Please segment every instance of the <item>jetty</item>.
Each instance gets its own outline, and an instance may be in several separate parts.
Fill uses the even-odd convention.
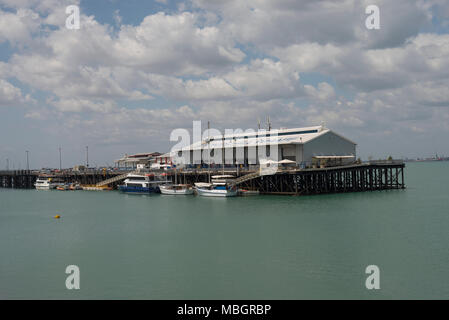
[[[84,185],[101,186],[108,186],[114,188],[124,180],[128,173],[134,173],[164,175],[168,181],[174,180],[175,173],[179,182],[190,184],[197,182],[207,182],[210,175],[219,174],[227,174],[235,176],[234,183],[241,189],[258,191],[262,194],[291,195],[308,195],[330,193],[359,192],[365,191],[405,189],[404,173],[405,163],[401,160],[377,160],[338,166],[310,168],[285,167],[279,167],[274,174],[267,174],[258,166],[251,166],[244,168],[217,168],[173,169],[130,171],[92,170],[84,172],[65,171],[49,175],[34,171],[21,170],[11,171],[0,171],[0,187],[25,189],[34,188],[34,183],[38,177],[53,177],[68,183],[79,183]]]
[[[241,189],[258,191],[262,194],[295,195],[308,195],[330,193],[357,192],[382,190],[405,189],[404,173],[405,165],[402,160],[379,160],[362,163],[355,163],[350,165],[330,167],[301,169],[293,168],[278,168],[275,174],[263,174],[263,170],[259,169],[234,171],[228,170],[223,171],[220,169],[210,171],[210,169],[182,171],[178,171],[178,178],[184,183],[192,184],[196,182],[207,182],[210,174],[219,174],[224,173],[236,176],[234,183]]]
[[[0,187],[9,188],[33,188],[37,177],[54,178],[62,182],[80,184],[92,190],[115,189],[130,173],[157,176],[159,181],[175,182],[192,185],[198,182],[208,182],[213,175],[228,175],[233,177],[230,182],[240,189],[261,194],[296,195],[304,195],[401,189],[406,187],[404,177],[405,164],[403,160],[395,160],[390,157],[386,160],[376,160],[362,161],[356,158],[356,143],[323,125],[310,127],[272,129],[268,124],[268,131],[238,132],[207,137],[181,149],[164,154],[157,152],[150,152],[127,155],[115,161],[115,167],[97,169],[86,166],[78,166],[71,169],[39,171],[0,171]]]
[[[66,183],[78,183],[84,185],[96,185],[98,182],[124,175],[126,176],[127,172],[115,170],[89,170],[83,171],[69,170],[65,170],[57,172],[49,173],[45,171],[35,170],[7,170],[3,171],[0,171],[0,187],[6,188],[25,189],[34,188],[34,184],[38,177],[57,179]],[[115,186],[117,184],[112,183],[111,186]]]

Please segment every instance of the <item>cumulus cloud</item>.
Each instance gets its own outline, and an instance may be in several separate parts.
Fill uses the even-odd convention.
[[[28,95],[23,95],[20,88],[16,87],[6,80],[0,79],[0,107],[7,106],[20,106],[26,103],[30,103],[34,102],[32,98]]]
[[[112,48],[116,59],[126,66],[138,67],[146,71],[154,73],[179,75],[188,74],[198,75],[242,60],[245,55],[240,49],[236,48],[233,40],[214,26],[199,27],[198,15],[187,12],[171,15],[161,12],[147,17],[136,27],[123,25]]]
[[[32,37],[33,33],[37,31],[40,23],[39,19],[39,15],[30,10],[24,9],[18,9],[15,13],[2,11],[0,8],[0,43],[7,41],[13,46],[22,45],[30,41]]]
[[[137,24],[124,24],[121,15],[125,13],[115,9],[110,26],[81,12],[81,30],[65,29],[65,6],[80,1],[36,0],[0,0],[0,43],[11,51],[0,64],[0,106],[31,105],[24,117],[35,120],[52,118],[60,124],[59,132],[78,130],[80,135],[108,144],[130,142],[137,136],[166,135],[172,127],[189,127],[194,119],[208,119],[220,126],[236,127],[255,126],[258,120],[271,115],[273,122],[283,126],[315,125],[323,121],[334,128],[356,133],[364,128],[363,133],[377,136],[403,132],[420,135],[436,129],[446,133],[449,129],[449,97],[447,91],[449,84],[449,36],[445,30],[449,15],[447,1],[437,0],[372,0],[335,0],[252,0],[244,1],[194,0],[178,7],[178,11],[150,13]],[[365,29],[365,7],[369,4],[377,4],[381,11],[381,30]]]
[[[431,22],[431,15],[427,7],[420,1],[399,0],[395,1],[377,0],[345,0],[341,1],[325,0],[306,0],[302,1],[288,0],[253,0],[245,1],[233,0],[224,2],[212,0],[193,0],[194,5],[200,8],[214,12],[221,17],[220,27],[231,33],[243,43],[253,43],[262,48],[267,49],[277,46],[287,46],[294,43],[309,42],[316,42],[320,44],[334,44],[343,45],[357,42],[367,47],[386,47],[399,45],[408,38],[417,34],[421,28]],[[382,27],[381,32],[371,33],[365,27],[365,7],[374,4],[381,8],[381,21]]]
[[[273,99],[295,97],[303,95],[304,91],[300,81],[299,74],[287,65],[280,62],[276,62],[270,59],[256,59],[245,65],[236,67],[229,71],[209,78],[196,80],[184,80],[173,77],[142,73],[140,75],[147,83],[148,90],[158,94],[170,97],[179,100],[211,100],[242,99],[269,100]]]

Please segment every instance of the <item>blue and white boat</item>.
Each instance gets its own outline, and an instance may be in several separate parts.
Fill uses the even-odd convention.
[[[119,186],[119,190],[125,193],[137,194],[141,194],[160,193],[159,186],[167,181],[159,181],[154,179],[154,174],[153,176],[149,175],[129,174],[125,180],[124,179],[124,184]]]
[[[233,176],[225,175],[218,176],[213,176],[212,183],[195,183],[195,187],[197,194],[201,196],[212,197],[232,197],[237,196],[237,188],[233,182]]]

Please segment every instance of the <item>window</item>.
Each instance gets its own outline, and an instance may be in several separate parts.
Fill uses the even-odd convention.
[[[127,186],[130,187],[143,187],[142,184],[128,183]]]
[[[146,180],[145,177],[130,177],[130,180],[139,181],[145,181]]]

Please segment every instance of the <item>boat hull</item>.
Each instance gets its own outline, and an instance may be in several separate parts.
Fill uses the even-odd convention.
[[[242,189],[238,190],[238,195],[243,196],[255,196],[260,194],[260,192],[259,191],[249,190],[245,190]]]
[[[160,190],[161,194],[170,195],[192,195],[193,193],[193,189],[182,189],[180,190],[172,189],[164,187],[160,187]]]
[[[35,184],[36,191],[37,190],[49,190],[51,189],[50,185],[37,185]]]
[[[156,193],[160,193],[160,190],[158,186],[154,187],[143,187],[129,186],[125,186],[121,185],[123,186],[119,186],[119,190],[124,193],[135,194],[145,194]]]
[[[232,197],[237,196],[237,191],[235,190],[215,189],[209,189],[197,188],[198,195],[208,197]]]

